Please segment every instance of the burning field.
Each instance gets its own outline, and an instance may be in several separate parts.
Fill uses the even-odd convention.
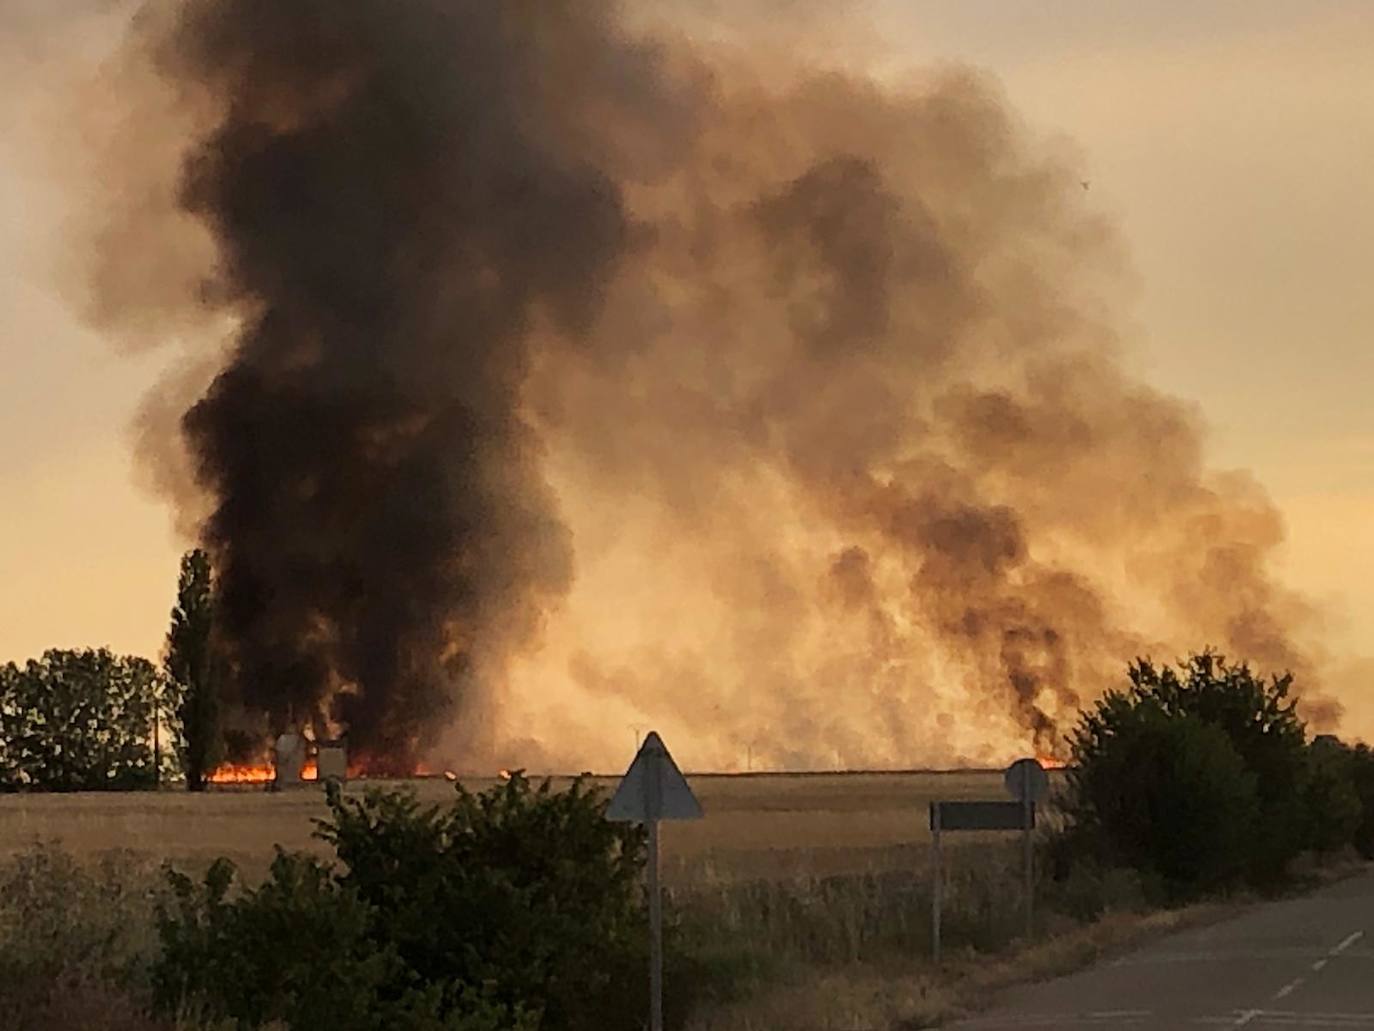
[[[102,190],[84,220],[82,298],[91,320],[124,348],[176,350],[173,372],[147,400],[138,430],[140,462],[211,556],[220,582],[227,707],[265,737],[291,727],[348,735],[359,770],[407,775],[424,759],[463,769],[620,767],[631,726],[654,723],[691,768],[842,768],[979,763],[1060,750],[1066,723],[1138,653],[1169,659],[1205,645],[1300,677],[1310,717],[1332,719],[1313,612],[1271,574],[1283,524],[1263,489],[1242,473],[1209,470],[1198,412],[1125,374],[1117,326],[1119,245],[1080,187],[1073,156],[1031,136],[992,80],[957,67],[881,79],[759,46],[746,24],[708,34],[699,6],[467,0],[162,0],[144,5],[121,52],[84,99],[100,165]]]

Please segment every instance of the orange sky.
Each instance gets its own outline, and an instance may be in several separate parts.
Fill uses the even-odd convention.
[[[1374,358],[1364,339],[1374,321],[1374,201],[1367,186],[1374,156],[1374,23],[1363,3],[1251,1],[1245,4],[1105,4],[1092,0],[1014,6],[995,0],[874,2],[851,6],[849,58],[891,75],[933,60],[967,60],[999,76],[1013,105],[1037,132],[1071,138],[1091,186],[1087,201],[1117,222],[1133,260],[1133,304],[1123,315],[1134,370],[1157,386],[1198,403],[1211,423],[1213,464],[1251,468],[1273,493],[1291,528],[1284,565],[1290,582],[1333,606],[1333,642],[1353,658],[1374,652],[1374,410],[1365,401]],[[2,0],[0,9],[0,218],[0,485],[0,660],[24,658],[49,646],[97,644],[151,656],[160,648],[180,549],[164,505],[139,488],[131,462],[127,427],[140,397],[160,372],[160,357],[124,358],[77,323],[58,294],[51,271],[66,204],[39,160],[44,99],[112,39],[112,16],[55,19],[41,0]],[[824,22],[832,4],[758,0],[765,17],[807,28]],[[1374,731],[1374,711],[1347,697],[1355,732]]]

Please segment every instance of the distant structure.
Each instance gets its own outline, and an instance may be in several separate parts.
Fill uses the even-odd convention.
[[[317,777],[321,783],[332,779],[343,785],[347,778],[347,757],[346,740],[341,738],[334,740],[322,740],[317,743]]]
[[[305,762],[306,742],[301,736],[289,731],[277,737],[274,748],[274,776],[273,787],[277,790],[287,787],[299,786],[302,782],[302,770]]]

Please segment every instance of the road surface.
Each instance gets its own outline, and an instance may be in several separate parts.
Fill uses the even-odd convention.
[[[948,1027],[978,1031],[1042,1028],[1109,1028],[1183,1029],[1244,1027],[1252,1031],[1271,1029],[1374,1029],[1374,875],[1363,875],[1328,887],[1311,896],[1261,905],[1232,920],[1166,937],[1138,951],[1069,977],[1012,990],[994,1010]]]

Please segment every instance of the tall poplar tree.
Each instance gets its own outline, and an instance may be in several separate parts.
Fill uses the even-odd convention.
[[[203,791],[208,776],[222,760],[223,750],[219,703],[220,673],[214,650],[214,587],[209,557],[205,551],[196,548],[182,558],[176,605],[171,614],[165,668],[179,695],[178,713],[182,731],[182,759],[188,790]]]

